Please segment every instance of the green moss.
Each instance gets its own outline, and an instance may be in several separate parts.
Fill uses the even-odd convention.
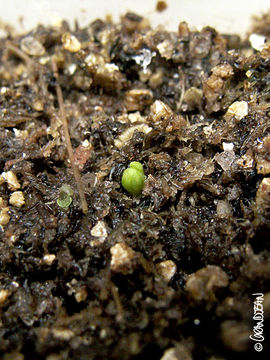
[[[129,168],[128,168],[123,172],[122,179],[122,184],[123,188],[133,195],[137,196],[141,193],[144,186],[144,182],[145,178],[143,167],[141,163],[135,161],[130,163]]]

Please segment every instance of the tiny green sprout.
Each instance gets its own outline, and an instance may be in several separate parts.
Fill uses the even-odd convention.
[[[70,185],[66,184],[63,184],[60,189],[59,196],[57,200],[57,202],[58,206],[64,209],[67,209],[70,205],[72,202],[73,198],[73,191]]]
[[[122,177],[122,184],[123,188],[133,195],[137,196],[141,193],[144,186],[144,182],[145,178],[143,167],[141,163],[136,161],[132,161],[126,170],[124,170]]]

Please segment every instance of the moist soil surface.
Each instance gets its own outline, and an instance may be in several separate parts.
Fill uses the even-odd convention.
[[[248,41],[236,36],[219,35],[213,28],[206,27],[199,31],[191,31],[186,23],[181,22],[177,33],[151,29],[146,19],[128,12],[117,25],[110,21],[96,20],[86,28],[71,28],[65,21],[54,27],[39,26],[29,33],[20,36],[10,33],[0,41],[0,357],[6,360],[39,359],[53,360],[76,359],[143,359],[182,360],[267,358],[269,354],[270,284],[270,122],[269,96],[270,44],[270,16],[266,14],[254,23],[253,32],[266,41],[261,51],[254,49]],[[145,176],[144,188],[140,195],[134,197],[121,187],[121,176],[132,160],[143,164]],[[257,296],[264,297],[263,349],[260,354],[254,350],[255,341],[250,339],[255,325],[253,304]],[[65,119],[67,123],[74,156],[67,150],[68,137]],[[87,209],[82,206],[85,197]]]

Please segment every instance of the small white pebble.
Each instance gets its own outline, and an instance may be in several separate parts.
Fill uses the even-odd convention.
[[[234,148],[234,144],[232,143],[228,143],[224,142],[222,143],[223,147],[223,150],[226,151],[232,151]]]
[[[69,33],[64,33],[62,37],[62,41],[64,49],[68,51],[73,53],[78,52],[81,48],[81,44],[75,36]]]
[[[254,33],[249,36],[249,40],[251,44],[251,45],[255,50],[260,51],[262,50],[266,40],[266,37],[263,35]]]
[[[14,234],[10,236],[9,239],[10,244],[12,244],[13,245],[16,241],[17,239],[15,235]]]
[[[68,71],[69,75],[73,75],[75,72],[77,68],[76,64],[71,64],[70,66],[69,64]]]
[[[16,281],[12,281],[11,284],[13,287],[18,288],[20,286]]]
[[[13,191],[19,189],[21,187],[18,181],[16,176],[13,171],[6,171],[8,172],[3,172],[2,175],[5,180],[7,183],[9,188]]]
[[[167,261],[163,261],[157,264],[156,263],[156,268],[159,274],[163,277],[165,281],[169,282],[175,274],[177,269],[176,264],[171,260],[165,260]]]
[[[111,260],[111,264],[110,266],[112,271],[119,272],[125,274],[131,273],[133,269],[133,260],[135,259],[136,255],[135,251],[127,245],[124,243],[118,243],[111,247],[110,252],[112,256]]]
[[[83,141],[82,144],[83,147],[89,149],[93,148],[92,147],[91,143],[87,140],[87,139]]]
[[[119,71],[119,67],[116,65],[112,63],[106,63],[104,66],[105,69],[109,72]]]
[[[168,60],[171,59],[172,55],[173,55],[174,47],[173,43],[169,40],[165,40],[163,41],[157,45],[157,48],[161,56]]]
[[[90,245],[93,246],[100,246],[106,239],[108,234],[107,233],[106,225],[104,221],[98,221],[96,225],[91,229],[91,235],[95,237],[95,239],[90,242]]]
[[[25,205],[25,200],[24,195],[22,191],[16,191],[12,193],[9,199],[9,203],[14,206],[20,208],[24,205]]]
[[[56,258],[57,257],[53,254],[47,254],[43,256],[43,259],[42,259],[45,264],[49,266],[52,265]]]
[[[4,95],[7,91],[8,89],[5,87],[1,87],[0,92],[1,95]]]
[[[232,119],[230,118],[234,118],[238,121],[239,121],[248,115],[248,103],[245,101],[237,101],[232,104],[229,107],[225,115],[225,119],[228,120]]]
[[[105,239],[107,236],[107,234],[106,225],[104,221],[98,221],[96,225],[91,229],[91,235],[95,237],[103,238],[105,241]]]
[[[217,213],[217,217],[222,218],[227,218],[231,216],[232,214],[232,209],[231,205],[228,201],[224,200],[218,200],[217,203],[217,210],[216,208]]]
[[[48,56],[45,56],[40,58],[39,57],[39,62],[41,65],[45,65],[52,59]]]

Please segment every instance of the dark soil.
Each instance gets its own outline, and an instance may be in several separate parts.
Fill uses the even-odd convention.
[[[235,36],[222,36],[209,26],[200,31],[190,31],[186,23],[180,23],[178,33],[150,29],[146,20],[136,14],[125,14],[120,24],[97,20],[84,29],[71,30],[65,21],[58,27],[38,27],[26,35],[0,39],[0,193],[0,355],[4,360],[39,359],[53,360],[72,359],[124,359],[201,360],[269,358],[270,287],[270,131],[270,44],[266,43],[262,51],[255,51],[249,43]],[[88,206],[88,213],[84,214],[67,150],[56,88],[57,83],[61,87],[75,161]],[[132,197],[121,186],[121,175],[132,160],[142,162],[146,178],[141,196]],[[253,334],[253,311],[254,293],[264,293],[264,350],[257,354],[249,336]],[[63,184],[70,185],[74,193],[71,204],[64,209],[58,202]],[[269,26],[264,28],[257,18],[256,28],[259,33],[269,37]],[[57,65],[59,80],[52,69],[52,61]]]

